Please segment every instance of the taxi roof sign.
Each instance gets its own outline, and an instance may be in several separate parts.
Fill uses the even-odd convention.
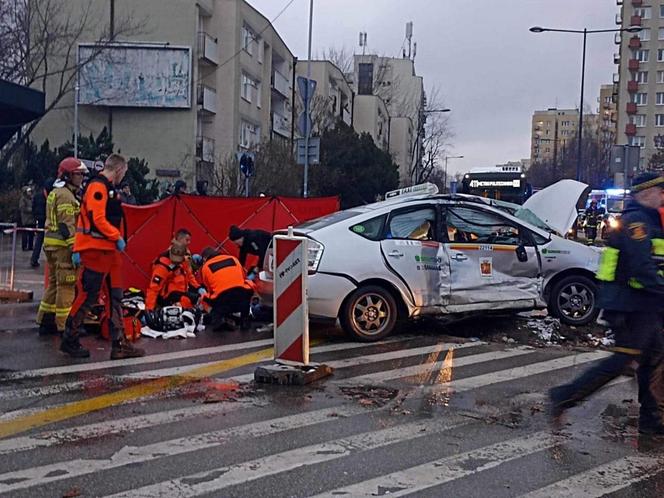
[[[418,195],[428,194],[433,195],[437,194],[439,191],[438,187],[432,183],[429,182],[425,183],[390,191],[385,194],[385,200],[403,196]]]

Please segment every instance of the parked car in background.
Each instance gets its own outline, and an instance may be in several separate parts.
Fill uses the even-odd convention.
[[[425,315],[461,314],[502,310],[527,310],[546,307],[566,324],[583,325],[594,319],[598,311],[595,304],[596,283],[594,277],[600,250],[563,238],[577,218],[576,205],[587,185],[571,180],[564,180],[535,194],[522,206],[470,195],[439,194],[434,185],[427,184],[389,193],[384,201],[339,212],[295,227],[295,234],[309,238],[309,311],[312,318],[338,320],[347,333],[361,341],[376,341],[391,333],[399,320]],[[258,288],[264,303],[272,300],[271,254],[269,249],[265,270],[261,272]]]

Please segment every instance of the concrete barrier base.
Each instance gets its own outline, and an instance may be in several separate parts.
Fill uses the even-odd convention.
[[[312,363],[307,366],[294,366],[275,363],[271,365],[257,367],[254,374],[254,378],[257,383],[285,385],[305,385],[333,374],[333,369],[325,364]]]

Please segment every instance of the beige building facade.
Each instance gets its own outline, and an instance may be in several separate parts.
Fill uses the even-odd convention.
[[[374,96],[380,98],[386,106],[388,114],[388,137],[387,148],[398,165],[401,185],[411,185],[414,171],[421,161],[424,121],[425,117],[424,110],[426,101],[422,76],[416,75],[414,61],[408,58],[398,58],[384,57],[373,55],[354,55],[353,88],[356,94],[356,100],[360,97]],[[363,119],[355,112],[353,120]]]
[[[376,146],[387,152],[390,144],[389,139],[390,116],[385,102],[379,97],[375,95],[355,95],[353,110],[353,127],[357,133],[368,133],[373,139]]]
[[[317,82],[317,86],[312,101],[311,109],[313,133],[318,134],[329,127],[333,127],[337,121],[342,121],[349,126],[353,126],[353,101],[354,93],[344,74],[333,62],[322,60],[312,60],[310,63],[311,79]],[[308,62],[304,60],[298,60],[296,64],[296,75],[306,78]],[[295,106],[298,114],[303,111],[303,104],[300,96],[295,96]]]
[[[548,108],[550,109],[539,111],[535,111],[532,118],[531,131],[531,163],[556,162],[560,159],[562,150],[570,141],[575,141],[577,136],[578,131],[579,114],[577,109],[566,109]]]
[[[190,105],[182,107],[154,106],[79,105],[79,127],[81,135],[98,134],[105,125],[110,129],[116,146],[124,155],[146,158],[152,173],[165,180],[184,179],[191,190],[197,180],[211,178],[218,163],[237,152],[269,139],[292,140],[292,119],[294,56],[267,19],[243,0],[114,0],[91,0],[90,30],[78,42],[83,43],[95,41],[111,23],[111,3],[116,17],[131,14],[132,19],[142,19],[144,24],[136,33],[118,40],[128,46],[190,49],[189,81]],[[39,142],[47,137],[52,145],[71,139],[74,128],[74,92],[61,103],[62,109],[49,113],[35,131],[33,140]],[[88,0],[71,0],[79,3],[87,5]]]
[[[664,147],[664,3],[640,0],[618,0],[619,12],[616,16],[616,23],[623,28],[635,25],[643,27],[640,33],[616,33],[615,40],[619,50],[614,56],[614,60],[618,65],[618,72],[614,75],[615,91],[617,98],[617,144],[637,145],[641,147],[641,167],[647,165],[648,160],[659,148]]]

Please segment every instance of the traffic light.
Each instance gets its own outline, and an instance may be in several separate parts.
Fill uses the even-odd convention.
[[[255,172],[254,165],[254,155],[251,153],[242,153],[239,160],[241,173],[246,177],[250,177],[254,176]]]

